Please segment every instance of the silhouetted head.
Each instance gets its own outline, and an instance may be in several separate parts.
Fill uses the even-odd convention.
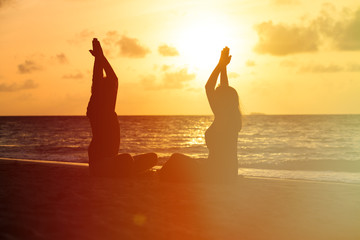
[[[215,102],[217,111],[216,116],[218,118],[222,119],[226,121],[230,124],[235,124],[239,131],[240,131],[242,123],[241,116],[240,106],[239,102],[239,98],[237,93],[235,89],[229,86],[220,86],[215,89]]]

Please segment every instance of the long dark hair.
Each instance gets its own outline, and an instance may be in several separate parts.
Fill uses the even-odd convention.
[[[239,97],[235,89],[229,86],[221,86],[221,85],[215,89],[215,103],[217,106],[217,112],[215,113],[215,117],[229,125],[229,127],[234,128],[238,131],[240,131],[242,127],[242,115],[239,101]]]

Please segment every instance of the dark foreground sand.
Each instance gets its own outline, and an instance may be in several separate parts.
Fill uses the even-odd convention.
[[[351,239],[360,240],[360,185],[326,183],[248,178],[239,178],[234,185],[184,184],[177,184],[161,182],[155,177],[151,177],[133,180],[95,179],[89,177],[87,165],[73,165],[10,161],[0,159],[0,239],[211,239]]]

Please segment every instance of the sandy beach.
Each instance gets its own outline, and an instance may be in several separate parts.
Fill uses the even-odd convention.
[[[0,159],[0,239],[7,239],[325,239],[360,239],[360,185],[253,178],[239,177],[233,185],[211,184],[177,184],[159,181],[155,176],[124,180],[114,179],[94,179],[89,176],[87,164],[68,164],[28,161],[29,162]]]

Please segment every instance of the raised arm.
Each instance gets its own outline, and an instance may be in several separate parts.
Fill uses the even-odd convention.
[[[98,42],[96,38],[94,38],[92,43],[93,47],[93,49],[88,51],[95,57],[93,70],[92,87],[92,93],[95,93],[99,87],[98,86],[103,79],[103,62],[98,56],[102,54],[102,50],[100,53],[101,47],[99,51],[99,49],[96,42]]]
[[[115,73],[110,64],[106,58],[103,53],[102,48],[99,41],[95,38],[93,40],[93,50],[89,50],[91,54],[95,57],[95,63],[97,63],[99,63],[97,65],[95,64],[94,67],[94,75],[95,73],[95,65],[97,66],[96,70],[96,76],[103,77],[103,69],[105,70],[106,76],[108,80],[117,82],[117,77]],[[101,68],[100,70],[97,68]]]
[[[117,79],[118,80],[116,75],[113,69],[107,59],[105,57],[103,58],[104,66],[103,64],[105,72],[107,77],[110,81],[116,81],[117,83]]]
[[[215,113],[215,105],[214,96],[216,83],[221,70],[221,68],[218,64],[213,71],[208,80],[205,86],[206,93],[208,100],[210,106],[213,113]]]
[[[231,56],[229,56],[229,48],[227,47],[225,47],[222,52],[221,58],[224,58],[224,60],[226,64],[222,64],[220,76],[220,85],[223,86],[229,86],[228,78],[227,73],[227,65],[230,61],[231,60]]]
[[[226,47],[222,50],[220,59],[217,65],[210,76],[205,86],[207,96],[209,103],[210,106],[214,114],[215,112],[215,103],[214,96],[216,84],[218,77],[221,71],[221,76],[220,85],[228,85],[227,73],[226,72],[226,67],[229,63],[231,59],[231,56],[229,56],[229,49],[230,48]]]
[[[227,68],[226,66],[221,69],[220,78],[220,85],[223,86],[229,86],[228,78],[227,73]]]
[[[103,78],[103,60],[102,62],[99,58],[95,58],[93,70],[93,81],[95,81],[99,80]]]

